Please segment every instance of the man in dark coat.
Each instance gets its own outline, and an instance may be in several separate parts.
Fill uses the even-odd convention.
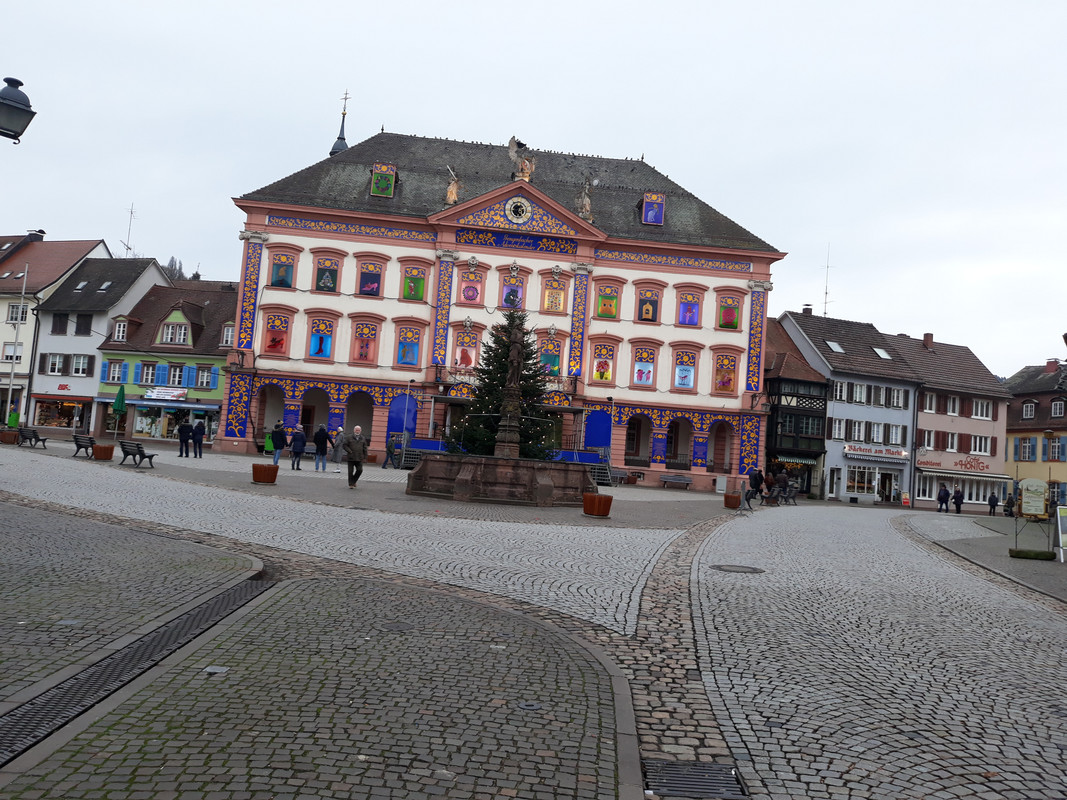
[[[943,482],[937,495],[938,506],[937,511],[941,512],[943,509],[945,513],[948,513],[948,506],[951,495],[946,485]]]
[[[952,502],[955,506],[957,515],[961,513],[961,508],[964,501],[964,496],[962,490],[957,486],[952,496]]]
[[[190,423],[188,417],[178,426],[177,430],[179,441],[179,457],[189,457],[189,447],[193,434],[193,427]]]
[[[352,435],[346,438],[343,446],[348,468],[348,482],[349,488],[354,489],[363,471],[363,462],[367,459],[369,448],[369,442],[362,434],[361,426],[356,425],[353,429]]]
[[[277,422],[270,434],[271,440],[273,447],[273,464],[277,465],[280,459],[282,452],[288,444],[287,438],[281,422]]]
[[[193,429],[192,436],[193,458],[202,458],[202,447],[204,438],[206,434],[206,429],[203,421],[199,420]]]
[[[324,473],[326,470],[327,457],[329,450],[329,445],[333,444],[333,439],[328,432],[325,424],[320,424],[318,429],[315,433],[313,439],[315,446],[315,470],[318,471],[321,463],[321,468]]]

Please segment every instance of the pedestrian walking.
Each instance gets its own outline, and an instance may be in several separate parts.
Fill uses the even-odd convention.
[[[392,465],[393,458],[395,453],[396,447],[395,441],[393,437],[387,435],[386,446],[386,454],[382,464],[382,468],[385,469]]]
[[[177,431],[179,440],[179,457],[189,457],[189,448],[193,433],[193,427],[190,423],[187,417],[178,427]]]
[[[745,501],[748,508],[752,509],[751,500],[760,495],[764,484],[764,476],[761,470],[755,469],[749,472],[749,480],[750,488],[745,496]]]
[[[333,439],[333,443],[332,460],[335,464],[335,473],[341,473],[341,463],[345,460],[344,455],[344,442],[346,438],[343,426],[338,426]]]
[[[273,464],[278,465],[282,452],[288,444],[286,435],[281,423],[277,422],[270,434],[273,450]]]
[[[315,446],[315,471],[318,471],[321,464],[321,470],[326,473],[327,465],[327,458],[329,445],[333,444],[333,440],[326,428],[326,424],[320,424],[314,435],[313,439]]]
[[[962,490],[957,486],[952,495],[952,502],[955,506],[957,515],[961,513],[961,508],[964,501],[964,496]]]
[[[346,438],[344,445],[345,456],[348,467],[348,484],[350,489],[354,489],[363,471],[363,463],[367,457],[369,449],[369,442],[362,434],[361,426],[356,425],[353,429],[352,435]]]
[[[1015,497],[1010,493],[1005,500],[1004,507],[1004,512],[1007,517],[1014,517]]]
[[[988,499],[989,509],[988,516],[995,516],[997,506],[999,502],[999,499],[995,492],[991,492]]]
[[[199,420],[193,429],[192,436],[193,458],[202,458],[202,447],[204,438],[206,434],[206,429],[203,421]]]
[[[947,514],[949,510],[948,506],[951,495],[945,483],[942,483],[937,496],[938,507],[936,511],[941,512],[942,510]]]
[[[289,443],[291,454],[291,469],[297,470],[301,470],[301,460],[306,449],[307,439],[301,427],[297,427],[294,431]]]

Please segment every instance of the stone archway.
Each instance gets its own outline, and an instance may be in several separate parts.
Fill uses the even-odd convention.
[[[668,470],[690,470],[692,461],[693,437],[693,424],[688,418],[674,418],[668,425],[667,430],[666,453],[665,465]]]
[[[649,417],[643,414],[634,414],[627,422],[625,439],[624,462],[626,466],[649,467],[651,455],[651,443],[652,423]]]
[[[726,422],[721,421],[714,423],[709,434],[708,462],[707,471],[711,472],[729,474],[736,465],[734,455],[734,427]]]

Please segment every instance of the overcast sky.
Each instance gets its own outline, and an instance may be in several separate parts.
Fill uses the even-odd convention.
[[[346,138],[351,145],[380,131],[503,144],[514,134],[532,148],[615,157],[640,157],[788,256],[774,266],[769,314],[813,306],[814,313],[873,323],[881,330],[969,346],[996,375],[1067,354],[1063,241],[1067,226],[1067,1],[928,0],[869,3],[846,1],[538,2],[254,2],[189,0],[174,4],[52,0],[5,9],[0,75],[18,77],[38,114],[18,146],[0,138],[0,234],[42,228],[51,240],[104,238],[116,256],[131,250],[165,264],[172,255],[209,280],[239,278],[243,217],[231,200],[325,158],[338,132],[342,94],[350,93]]]

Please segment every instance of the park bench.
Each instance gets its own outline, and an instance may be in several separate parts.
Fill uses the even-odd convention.
[[[129,441],[120,441],[119,443],[123,458],[119,463],[123,465],[128,457],[133,459],[134,466],[139,466],[146,459],[149,463],[150,467],[154,468],[153,458],[158,454],[152,453],[153,454],[146,453],[141,443]]]
[[[672,486],[681,486],[688,490],[693,482],[692,477],[687,475],[667,474],[660,476],[659,479],[663,487]]]
[[[36,446],[37,442],[41,444],[43,449],[47,449],[45,444],[48,438],[40,437],[36,429],[25,427],[18,427],[19,440],[18,447],[25,443],[30,444],[31,448]]]
[[[617,468],[611,468],[610,473],[611,485],[615,486],[626,483],[626,479],[628,475],[626,470]]]
[[[782,495],[782,491],[779,487],[775,486],[769,493],[762,495],[760,505],[778,506]]]
[[[791,504],[797,506],[796,499],[799,489],[795,486],[790,486],[781,498],[781,504],[786,505]]]
[[[94,437],[87,435],[74,433],[73,440],[76,446],[74,457],[76,457],[81,450],[85,451],[87,457],[93,457],[93,448],[96,443]]]

